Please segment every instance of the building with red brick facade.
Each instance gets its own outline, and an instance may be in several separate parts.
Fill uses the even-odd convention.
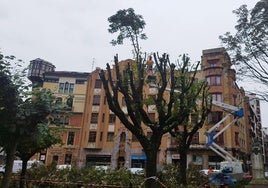
[[[141,147],[137,141],[118,119],[110,110],[105,97],[105,93],[100,79],[98,74],[98,70],[91,73],[88,82],[88,90],[84,115],[83,130],[83,135],[81,151],[82,161],[87,164],[98,165],[110,165],[114,167],[144,167],[146,163],[146,157]],[[214,141],[235,157],[245,162],[250,160],[251,145],[249,117],[251,115],[248,109],[248,98],[245,94],[245,91],[236,84],[236,71],[231,68],[232,64],[228,55],[224,48],[210,49],[204,50],[202,56],[202,65],[197,77],[208,82],[213,100],[218,101],[243,108],[245,112],[245,116],[239,119],[237,123],[231,126],[221,135]],[[209,115],[205,125],[198,131],[193,139],[188,156],[188,162],[201,168],[208,168],[208,166],[213,166],[217,167],[223,159],[214,152],[205,146],[206,142],[205,132],[211,127],[228,114],[218,107],[213,106],[212,111]],[[180,155],[177,150],[177,144],[168,133],[163,137],[161,146],[158,153],[158,164],[171,163],[175,163],[180,159]],[[219,131],[226,125],[232,121],[233,116],[219,127]],[[149,94],[152,92],[157,92],[156,88],[144,89]],[[122,105],[122,110],[124,107],[124,103],[122,98]],[[156,116],[152,110],[152,116]],[[120,62],[123,64],[128,60]]]

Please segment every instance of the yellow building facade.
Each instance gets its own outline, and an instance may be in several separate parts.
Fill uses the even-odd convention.
[[[49,164],[53,162],[57,163],[58,165],[79,163],[80,146],[81,140],[82,119],[84,110],[86,93],[87,91],[87,80],[90,73],[82,72],[60,71],[55,71],[55,66],[52,64],[44,60],[37,58],[39,59],[32,60],[30,64],[30,68],[28,73],[28,77],[32,82],[34,87],[40,87],[51,90],[56,97],[56,101],[66,104],[70,107],[70,111],[60,117],[60,121],[62,128],[60,129],[62,141],[62,144],[57,144],[43,151],[37,156],[39,160],[44,162],[45,164]]]

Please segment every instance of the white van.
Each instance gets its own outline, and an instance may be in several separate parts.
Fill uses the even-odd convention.
[[[18,173],[22,168],[22,160],[14,160],[12,171],[12,173]],[[27,169],[31,168],[34,163],[39,163],[39,161],[35,160],[29,160],[27,163]],[[0,165],[0,173],[2,173],[2,175],[5,171],[5,165]]]

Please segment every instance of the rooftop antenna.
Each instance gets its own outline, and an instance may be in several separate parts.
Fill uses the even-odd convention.
[[[95,58],[93,58],[92,63],[92,67],[90,68],[92,68],[91,72],[95,71],[94,70]]]

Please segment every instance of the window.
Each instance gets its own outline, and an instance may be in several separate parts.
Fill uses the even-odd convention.
[[[126,133],[124,132],[122,132],[120,136],[120,142],[125,142],[126,138]]]
[[[45,78],[44,81],[47,82],[54,83],[58,83],[59,79],[53,78]]]
[[[214,112],[210,112],[208,115],[208,122],[209,124],[214,123],[214,124],[219,122],[222,118],[223,114],[223,112],[219,111],[212,111]]]
[[[109,114],[109,123],[115,123],[116,117],[114,114]]]
[[[114,139],[114,132],[108,132],[107,135],[107,142],[112,142]]]
[[[236,102],[237,96],[235,95],[233,95],[233,105],[236,106]]]
[[[64,125],[69,125],[70,118],[67,116],[61,116],[60,119],[60,123]]]
[[[202,164],[202,156],[198,155],[193,155],[193,162],[194,162],[198,164]]]
[[[73,145],[74,143],[75,132],[68,132],[67,146],[68,145]]]
[[[219,59],[210,59],[212,60],[207,60],[207,64],[208,63],[210,67],[216,67],[217,65],[217,61],[218,63]]]
[[[85,82],[85,80],[81,80],[77,79],[76,82],[76,84],[84,84]]]
[[[73,93],[74,89],[74,84],[71,83],[69,86],[69,92],[67,93]]]
[[[96,79],[95,82],[95,87],[93,88],[101,88],[102,86],[102,81],[100,79]]]
[[[212,100],[220,102],[222,102],[222,94],[220,93],[213,93],[212,96]]]
[[[100,105],[100,100],[101,96],[99,95],[94,95],[93,98],[93,105]]]
[[[89,133],[89,137],[88,142],[96,142],[96,132],[94,131],[90,131]]]
[[[59,83],[59,86],[58,93],[73,93],[74,89],[74,85],[75,84],[66,82],[64,83]]]
[[[224,134],[223,136],[224,133],[219,134],[221,135],[217,135],[219,136],[215,138],[215,143],[222,145],[224,144]],[[215,136],[218,132],[220,131],[216,131]]]
[[[92,113],[91,115],[91,119],[90,123],[98,123],[98,113]]]
[[[64,83],[59,83],[59,88],[58,93],[63,93]]]
[[[221,85],[221,76],[220,76],[214,75],[216,76],[210,76],[206,78],[206,79],[208,83],[208,85],[217,86]]]
[[[197,132],[193,135],[192,142],[190,143],[195,144],[199,144],[199,132]]]
[[[64,93],[68,93],[69,85],[69,83],[67,81],[64,86]]]
[[[71,164],[72,158],[72,154],[65,154],[65,160],[64,164]]]
[[[238,145],[239,145],[239,133],[237,132],[235,132],[235,144]]]

